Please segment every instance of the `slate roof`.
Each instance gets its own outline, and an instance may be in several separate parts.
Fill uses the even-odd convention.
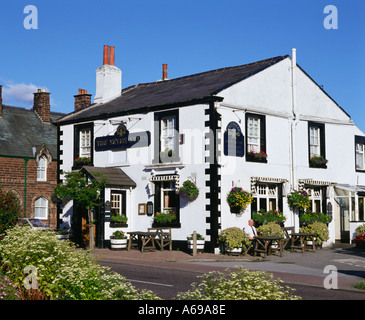
[[[118,168],[108,168],[88,166],[83,166],[81,170],[87,172],[91,176],[96,179],[100,182],[102,181],[102,177],[106,177],[106,187],[125,187],[129,188],[130,187],[135,188],[136,184],[124,171]],[[102,174],[101,178],[98,174]]]
[[[3,105],[2,117],[0,117],[0,155],[6,156],[29,157],[33,157],[33,147],[39,148],[41,144],[45,143],[50,151],[53,159],[57,159],[57,127],[52,123],[66,114],[51,112],[51,123],[43,123],[42,121],[34,111],[28,109]]]
[[[106,118],[129,112],[146,111],[152,108],[180,104],[195,103],[200,101],[214,98],[218,99],[217,94],[224,89],[253,75],[281,61],[290,56],[286,55],[272,58],[244,65],[219,69],[174,79],[149,83],[144,83],[133,86],[123,90],[121,96],[104,104],[94,104],[75,112],[71,113],[58,121],[59,123],[74,122],[82,120],[102,118]]]

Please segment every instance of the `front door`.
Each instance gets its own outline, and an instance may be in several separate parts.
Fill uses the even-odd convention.
[[[340,212],[340,229],[341,243],[349,243],[350,241],[350,234],[349,213],[349,199],[347,198],[339,198]]]

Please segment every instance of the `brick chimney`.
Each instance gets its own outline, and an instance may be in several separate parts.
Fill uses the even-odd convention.
[[[50,93],[46,92],[45,91],[45,90],[38,89],[38,92],[34,93],[34,102],[33,109],[41,119],[42,121],[46,123],[50,123]]]
[[[2,117],[2,111],[3,107],[2,102],[2,85],[0,85],[0,117]]]
[[[92,94],[88,94],[87,91],[88,90],[80,89],[78,95],[74,95],[75,101],[75,111],[79,110],[90,105],[91,103],[91,98]]]

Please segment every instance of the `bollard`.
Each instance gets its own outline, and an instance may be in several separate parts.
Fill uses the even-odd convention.
[[[197,235],[195,230],[193,233],[193,256],[196,256],[197,254]]]

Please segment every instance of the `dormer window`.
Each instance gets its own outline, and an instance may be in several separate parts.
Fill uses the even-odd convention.
[[[47,181],[47,159],[44,155],[40,157],[37,164],[37,181]]]

